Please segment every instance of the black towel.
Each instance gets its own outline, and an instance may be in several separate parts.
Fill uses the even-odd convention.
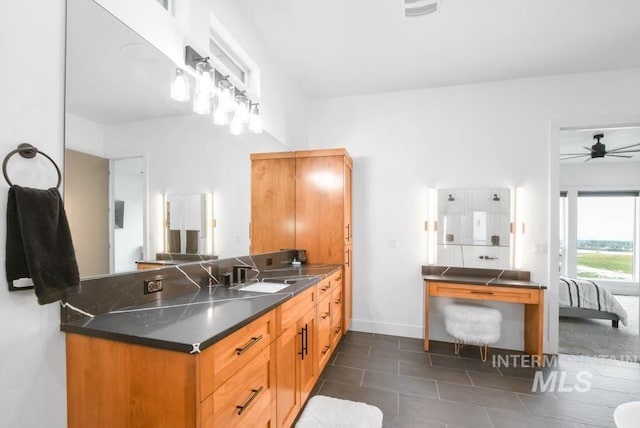
[[[79,287],[79,273],[69,227],[60,194],[55,187],[47,190],[28,188],[14,185],[9,189],[7,210],[6,265],[7,280],[10,282],[20,278],[32,278],[39,304],[47,304],[64,298],[70,290]]]

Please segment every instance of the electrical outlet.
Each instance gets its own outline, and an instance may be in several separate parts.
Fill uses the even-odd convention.
[[[152,279],[144,280],[144,294],[148,294],[158,292],[163,290],[163,278],[161,277],[156,277],[158,278]]]

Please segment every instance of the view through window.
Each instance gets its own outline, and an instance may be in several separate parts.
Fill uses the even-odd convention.
[[[636,203],[637,195],[614,192],[578,192],[577,221],[577,276],[583,278],[589,278],[633,281],[634,264]]]

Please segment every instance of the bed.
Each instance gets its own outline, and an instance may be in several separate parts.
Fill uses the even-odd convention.
[[[619,322],[626,326],[627,324],[627,314],[625,310],[610,292],[595,282],[590,280],[559,276],[559,301],[560,307],[559,314],[561,317],[590,318],[611,320],[613,328],[618,328]]]

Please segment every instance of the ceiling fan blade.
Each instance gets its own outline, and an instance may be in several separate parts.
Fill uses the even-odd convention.
[[[568,157],[561,158],[560,160],[566,160],[570,159],[579,158],[587,156],[590,156],[590,154],[582,154],[580,155],[576,155]]]
[[[592,148],[584,146],[581,148],[583,148],[589,152],[591,152],[589,153],[593,152]]]
[[[620,147],[607,151],[610,152],[616,152],[630,148],[635,147],[636,147],[640,146],[640,143],[636,143],[631,145]]]
[[[576,155],[586,156],[590,155],[590,153],[561,153],[560,156],[578,156]]]
[[[638,150],[630,150],[612,151],[608,151],[607,154],[612,153],[616,154],[623,153],[635,153],[640,152],[640,149],[636,149]]]
[[[632,158],[632,156],[626,155],[610,154],[605,155],[608,157],[612,157],[627,158]]]

